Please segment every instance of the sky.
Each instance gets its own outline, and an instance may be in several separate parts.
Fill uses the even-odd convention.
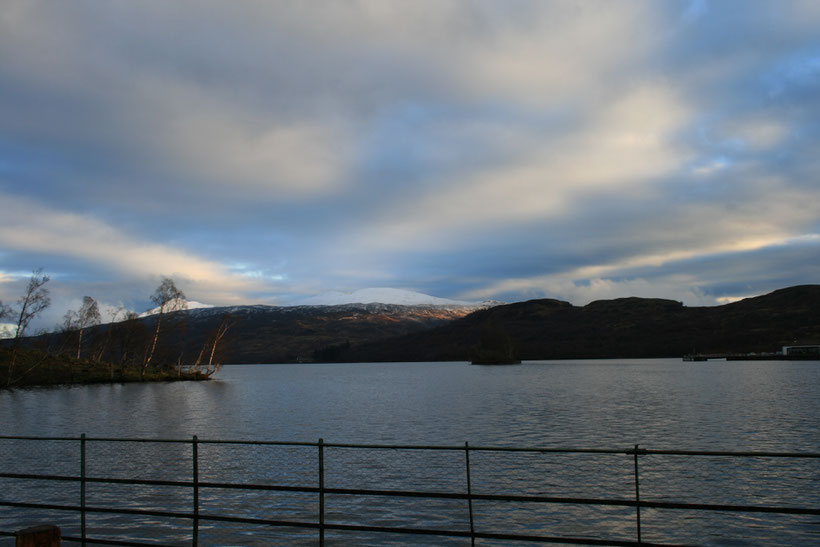
[[[106,310],[119,306],[143,312],[162,276],[172,277],[189,299],[214,305],[253,304],[286,305],[323,292],[390,286],[458,300],[558,298],[580,305],[599,299],[634,296],[676,299],[689,306],[716,305],[794,285],[820,283],[820,3],[815,0],[485,1],[412,0],[266,1],[0,1],[0,300],[12,305],[35,267],[49,274],[52,305],[39,321],[48,328],[89,294]]]

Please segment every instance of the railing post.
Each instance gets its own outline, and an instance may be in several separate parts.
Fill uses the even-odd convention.
[[[638,459],[639,446],[637,443],[634,448],[634,478],[635,488],[636,510],[636,520],[637,542],[642,543],[641,534],[641,518],[640,495],[639,482]]]
[[[465,440],[465,461],[466,471],[467,491],[470,525],[471,541],[471,545],[475,547],[475,531],[474,524],[473,505],[471,485],[470,455],[469,443]]]
[[[80,439],[80,497],[81,519],[81,535],[82,545],[86,546],[86,434],[82,432]]]
[[[192,543],[194,547],[197,547],[198,543],[199,511],[199,482],[198,459],[198,437],[194,434],[192,443],[193,477],[193,512],[194,516],[193,521],[193,526]]]
[[[323,440],[321,437],[318,442],[319,483],[319,542],[320,546],[324,546],[324,537],[325,533],[324,524],[325,509],[324,490],[324,445]]]

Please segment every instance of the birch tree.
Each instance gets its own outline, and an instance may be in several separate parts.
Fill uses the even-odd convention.
[[[43,286],[50,280],[50,277],[44,274],[42,267],[33,271],[32,275],[27,285],[24,295],[18,299],[19,313],[16,325],[15,336],[15,341],[23,337],[30,324],[33,319],[49,306],[51,302],[48,289]]]
[[[229,313],[225,313],[218,327],[210,332],[207,337],[192,368],[193,372],[198,372],[204,360],[207,356],[207,366],[204,374],[209,377],[216,372],[219,366],[218,357],[218,349],[231,327],[233,327],[238,321]]]
[[[59,341],[59,345],[56,352],[59,356],[68,353],[67,348],[76,346],[78,328],[77,311],[73,310],[69,310],[63,315],[63,320],[56,330],[60,333]]]
[[[119,358],[121,368],[129,364],[138,364],[137,356],[142,348],[143,353],[146,349],[146,331],[144,323],[140,321],[137,313],[132,311],[126,311],[123,320],[114,326],[116,338],[118,340]]]
[[[77,358],[79,360],[81,356],[84,331],[89,327],[99,325],[101,321],[101,316],[97,302],[91,297],[84,295],[82,307],[76,312],[76,322],[78,333]]]
[[[12,311],[10,306],[4,305],[2,301],[0,301],[0,320],[2,320],[12,315]]]
[[[20,340],[23,338],[32,320],[50,305],[49,291],[45,286],[51,278],[43,273],[42,267],[33,271],[24,293],[16,302],[19,307],[12,350],[12,357],[8,372],[7,385],[11,385]]]
[[[108,349],[112,337],[112,333],[115,331],[115,326],[118,321],[118,317],[125,312],[124,307],[121,306],[117,307],[108,307],[108,314],[111,318],[111,319],[105,329],[105,335],[102,341],[98,345],[94,359],[97,363],[101,362],[105,353]],[[109,359],[108,362],[110,377],[112,381],[114,377],[113,366],[113,359]]]
[[[157,306],[155,330],[152,337],[151,346],[143,364],[140,376],[144,377],[145,372],[150,365],[155,353],[163,322],[164,317],[167,313],[187,309],[187,304],[184,293],[178,289],[172,279],[164,277],[159,285],[151,297],[151,301]]]
[[[230,313],[226,313],[223,317],[221,322],[217,329],[212,334],[212,340],[206,372],[207,377],[213,375],[217,370],[219,366],[219,362],[215,361],[218,346],[222,343],[230,328],[234,326],[237,322]]]
[[[9,318],[14,314],[10,306],[4,305],[2,301],[0,301],[0,324],[4,319]],[[8,334],[7,328],[4,324],[0,330],[0,338],[10,337],[10,334]]]

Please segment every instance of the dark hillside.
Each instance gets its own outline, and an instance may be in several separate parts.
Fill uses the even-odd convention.
[[[244,306],[209,308],[169,313],[164,322],[162,337],[157,350],[161,361],[171,363],[194,360],[211,333],[217,329],[227,313],[231,315],[231,326],[220,347],[220,363],[275,363],[305,361],[336,361],[341,359],[350,347],[433,328],[465,316],[476,308],[374,304],[348,304],[333,306],[298,306],[294,307]],[[146,336],[154,330],[155,316],[141,318],[132,327],[140,336],[130,338],[130,347],[123,350],[124,323],[96,327],[88,330],[86,346],[92,354],[107,340],[104,357],[117,363],[128,355],[139,361],[151,340]],[[58,353],[66,335],[55,333],[29,339],[29,346],[46,347]]]
[[[376,304],[353,304],[338,306],[324,306],[239,308],[233,312],[238,321],[230,335],[231,344],[226,350],[225,363],[267,363],[305,361],[338,361],[347,347],[371,341],[390,338],[435,327],[467,315],[468,311],[424,306],[407,306]],[[189,331],[201,332],[218,323],[221,312],[217,309],[208,315],[194,314],[189,318]]]
[[[195,360],[208,336],[217,328],[227,312],[236,320],[220,348],[220,363],[270,363],[304,361],[408,361],[469,360],[474,355],[481,336],[509,340],[520,359],[538,359],[678,357],[691,353],[741,353],[778,351],[783,345],[820,343],[820,284],[780,289],[770,294],[715,307],[686,307],[676,301],[632,297],[597,301],[582,307],[554,299],[534,300],[482,309],[372,304],[286,307],[254,306],[202,309],[169,314],[158,352],[161,361],[173,364]],[[139,361],[144,353],[155,318],[138,319],[134,324],[121,323],[92,328],[87,335],[87,357],[95,353],[109,362]],[[28,345],[60,352],[60,347],[71,348],[73,343],[62,333],[29,339]]]
[[[497,307],[473,313],[464,318],[435,329],[354,348],[349,357],[355,360],[413,361],[422,360],[468,360],[482,330],[488,328],[505,332],[513,341],[521,359],[541,359],[679,357],[687,353],[772,352],[792,343],[818,343],[820,339],[820,285],[809,285],[779,290],[767,295],[715,307],[685,307],[679,302],[659,299],[625,298],[593,302],[580,308],[557,300],[536,300]]]

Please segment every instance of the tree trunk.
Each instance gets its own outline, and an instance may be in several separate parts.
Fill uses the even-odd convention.
[[[80,328],[78,336],[77,360],[80,360],[81,356],[81,352],[83,335],[84,329]]]
[[[150,351],[143,364],[140,374],[140,378],[143,379],[146,371],[151,362],[153,356],[156,348],[160,330],[163,312],[162,307],[157,317],[157,323]]]
[[[211,347],[206,375],[211,377],[216,371],[219,365],[214,365],[214,359],[218,344],[227,333],[232,325],[230,314],[226,314],[219,326],[214,334],[213,343]]]

